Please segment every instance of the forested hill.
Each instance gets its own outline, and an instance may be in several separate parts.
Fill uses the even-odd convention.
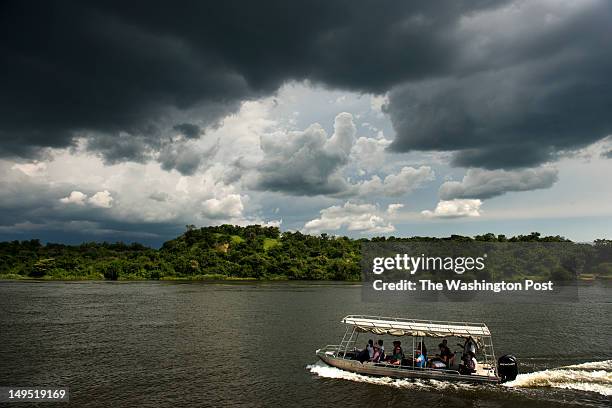
[[[149,248],[139,244],[109,243],[86,243],[75,246],[51,243],[43,245],[37,240],[4,242],[0,243],[0,279],[36,278],[41,279],[89,279],[126,280],[149,279],[280,279],[329,280],[360,280],[361,243],[367,239],[353,239],[322,234],[317,236],[307,235],[297,232],[282,232],[276,227],[222,225],[213,227],[196,228],[191,226],[180,236],[163,244],[160,249]],[[488,234],[472,237],[454,235],[447,238],[414,237],[408,238],[385,237],[373,238],[371,242],[392,241],[473,241],[496,242],[570,242],[562,237],[542,237],[537,233],[508,238],[502,235]],[[598,240],[594,246],[586,246],[588,251],[610,251],[612,240]],[[604,277],[612,275],[612,264],[600,261],[594,274]],[[541,278],[547,278],[547,271],[543,271]],[[588,258],[597,259],[597,255],[589,254]],[[504,278],[511,279],[518,277],[510,275]],[[516,270],[511,268],[510,274],[516,274]],[[584,273],[585,278],[594,276]],[[562,271],[569,275],[573,273]]]

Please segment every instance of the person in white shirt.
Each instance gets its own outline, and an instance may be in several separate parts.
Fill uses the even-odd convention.
[[[371,338],[369,341],[368,339],[368,344],[366,348],[368,352],[369,358],[371,360],[373,356],[374,352],[374,346],[373,341]]]

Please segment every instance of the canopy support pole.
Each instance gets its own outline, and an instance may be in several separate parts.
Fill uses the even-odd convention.
[[[338,344],[337,356],[339,357],[342,346],[345,342],[350,329],[353,328],[353,332],[355,330],[353,326],[347,326],[347,328],[341,341],[339,345]]]
[[[412,336],[412,367],[414,370],[415,362],[415,338],[416,337]]]

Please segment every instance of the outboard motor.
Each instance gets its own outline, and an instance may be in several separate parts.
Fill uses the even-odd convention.
[[[498,360],[498,374],[500,378],[502,383],[515,380],[518,374],[518,361],[514,355],[503,355]]]

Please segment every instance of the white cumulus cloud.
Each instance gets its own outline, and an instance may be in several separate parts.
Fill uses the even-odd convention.
[[[370,171],[380,168],[385,162],[385,150],[392,142],[384,137],[380,138],[359,137],[355,143],[351,152],[351,159],[361,168]]]
[[[319,233],[322,231],[336,231],[345,227],[348,231],[356,231],[366,233],[386,233],[394,231],[395,227],[385,220],[376,206],[371,204],[356,204],[348,201],[342,206],[333,206],[320,210],[320,217],[309,221],[304,226],[304,231],[308,233]]]
[[[389,204],[387,209],[387,213],[390,215],[396,214],[400,210],[404,207],[404,204],[396,203],[392,203],[394,204]]]
[[[92,197],[87,200],[92,205],[96,207],[106,208],[110,208],[112,205],[113,199],[108,189],[100,192],[96,192]]]
[[[480,216],[480,208],[483,202],[479,199],[455,199],[453,200],[443,200],[439,201],[434,211],[425,210],[421,212],[422,215],[429,218],[449,218],[472,217],[476,217]]]
[[[213,198],[203,201],[202,206],[204,215],[210,218],[228,218],[241,217],[244,209],[241,196],[238,194],[228,194],[228,195],[219,199],[217,198]]]
[[[262,135],[260,144],[264,157],[257,167],[258,173],[256,185],[258,189],[286,192],[298,195],[310,195],[336,193],[342,191],[346,188],[346,183],[339,170],[347,164],[350,152],[355,141],[356,128],[351,114],[345,112],[337,115],[335,119],[333,136],[328,137],[327,132],[317,123],[310,125],[305,131],[278,132]]]
[[[418,168],[408,167],[403,167],[398,174],[389,174],[383,179],[376,175],[369,180],[361,182],[356,186],[358,190],[358,194],[363,196],[374,195],[382,195],[394,197],[403,195],[423,185],[426,181],[430,181],[434,179],[435,175],[432,169],[427,166],[422,166]]]
[[[61,202],[65,204],[70,204],[85,205],[85,200],[87,199],[87,195],[79,191],[72,191],[69,196],[60,199],[60,203]]]
[[[97,192],[92,196],[88,198],[88,195],[76,190],[71,192],[68,196],[60,199],[60,202],[67,204],[75,204],[81,206],[85,206],[87,203],[94,207],[107,208],[111,208],[112,206],[113,198],[108,190]]]

